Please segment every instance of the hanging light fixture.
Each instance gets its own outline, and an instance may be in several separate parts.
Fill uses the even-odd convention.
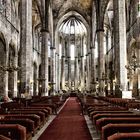
[[[136,53],[135,55],[135,50],[133,50],[133,55],[131,56],[130,63],[129,64],[125,66],[127,70],[133,70],[135,73],[136,69],[140,68],[140,66],[137,60]]]

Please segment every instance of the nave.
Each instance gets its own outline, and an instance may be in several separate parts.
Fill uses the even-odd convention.
[[[83,140],[92,140],[92,139],[88,130],[88,128],[85,120],[83,114],[82,116],[82,111],[79,103],[76,97],[70,97],[67,101],[64,107],[58,115],[48,127],[45,131],[40,137],[39,140],[57,140],[55,139],[64,140],[74,140],[78,139]]]
[[[85,140],[140,140],[140,109],[140,104],[139,100],[131,99],[124,99],[113,97],[107,97],[88,95],[84,95],[76,93],[65,96],[66,94],[62,96],[42,97],[35,97],[30,100],[19,100],[17,99],[13,102],[2,103],[0,110],[0,136],[1,140],[57,140],[78,140],[76,139]]]

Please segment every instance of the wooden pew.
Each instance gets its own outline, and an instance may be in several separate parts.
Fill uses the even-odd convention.
[[[123,118],[128,117],[126,118],[130,117],[133,118],[131,117],[136,117],[134,118],[139,117],[140,117],[140,114],[131,114],[127,113],[129,114],[125,113],[121,113],[123,114],[98,114],[94,115],[92,119],[94,123],[95,124],[96,124],[96,120],[100,119],[101,118],[105,118],[109,117],[113,118],[114,116],[114,118],[121,117]]]
[[[138,132],[134,132],[136,133],[116,133],[111,136],[109,136],[107,140],[140,140],[140,133]]]
[[[13,140],[13,139],[16,140],[27,140],[26,135],[26,128],[24,126],[17,124],[0,124],[0,135],[3,135]],[[30,140],[32,139],[27,139]]]
[[[107,140],[108,137],[116,133],[123,133],[121,132],[126,133],[130,132],[128,133],[133,132],[139,132],[140,128],[140,124],[126,124],[122,123],[124,124],[108,124],[103,127],[102,126],[101,139],[103,140]]]
[[[127,111],[121,111],[119,110],[115,111],[117,110],[111,111],[106,111],[102,110],[104,111],[95,111],[91,112],[90,117],[92,118],[94,115],[99,114],[105,114],[103,113],[110,114],[122,114],[126,113],[129,114],[133,114],[133,112]]]
[[[89,115],[92,111],[112,111],[116,110],[117,111],[128,111],[128,109],[126,108],[115,106],[106,106],[102,107],[93,107],[88,111]]]
[[[31,110],[27,111],[20,111],[12,110],[11,109],[10,114],[35,114],[39,116],[40,116],[41,124],[41,125],[45,125],[44,124],[46,121],[45,117],[45,113],[44,113],[41,111],[29,111]]]
[[[19,118],[29,119],[33,121],[34,121],[35,129],[36,132],[41,126],[40,117],[38,115],[32,114],[2,114],[4,115],[0,115],[0,119],[5,119],[3,118],[8,119],[14,119],[18,118],[21,119]]]
[[[32,102],[31,107],[50,107],[52,109],[52,113],[55,114],[57,114],[57,106],[55,104],[43,103],[33,103]]]
[[[8,103],[3,103],[1,104],[1,108],[5,110],[8,109],[9,110],[15,108],[25,107],[24,106],[22,103],[14,102],[6,102]]]
[[[2,135],[0,135],[0,140],[11,140],[11,139]]]
[[[7,119],[3,118],[5,119],[0,119],[0,124],[18,124],[24,126],[26,129],[26,135],[27,139],[30,139],[32,136],[33,135],[35,134],[34,123],[32,120],[28,119],[17,119],[19,118],[13,119]]]
[[[37,107],[31,106],[27,107],[23,107],[23,109],[44,109],[48,111],[49,115],[53,114],[52,113],[52,109],[49,107],[41,107],[35,106]]]
[[[31,108],[21,108],[19,109],[13,109],[16,111],[40,111],[44,113],[45,115],[46,120],[47,119],[49,115],[47,110],[45,109],[41,109],[37,108],[39,109]]]
[[[96,129],[98,133],[98,130],[101,131],[102,127],[110,123],[114,124],[129,123],[136,123],[140,124],[140,118],[138,117],[134,117],[130,118],[132,117],[128,118],[121,118],[123,117],[113,118],[110,117],[106,118],[102,118],[97,120],[96,123]]]

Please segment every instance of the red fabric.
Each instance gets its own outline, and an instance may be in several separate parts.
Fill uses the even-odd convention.
[[[47,128],[41,136],[40,136],[39,140],[92,140],[92,139],[87,126],[84,117],[81,115],[82,113],[80,105],[76,100],[76,97],[70,97],[66,104],[59,114],[54,120]]]

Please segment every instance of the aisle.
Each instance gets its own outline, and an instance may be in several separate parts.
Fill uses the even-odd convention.
[[[39,140],[92,140],[92,139],[89,132],[88,128],[86,124],[86,122],[84,118],[81,114],[82,113],[81,110],[80,104],[76,101],[76,97],[70,97],[64,107],[59,114],[48,127],[40,137]]]

